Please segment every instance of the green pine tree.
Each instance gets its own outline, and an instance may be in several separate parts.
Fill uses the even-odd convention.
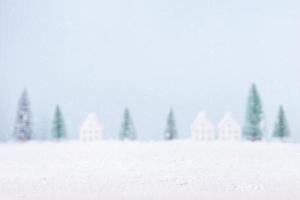
[[[66,137],[66,129],[64,120],[63,115],[59,106],[57,106],[55,110],[53,124],[52,132],[55,139],[60,140]]]
[[[165,136],[165,140],[172,140],[177,138],[177,134],[176,123],[174,114],[173,109],[171,109],[168,115],[167,122],[167,129],[166,127],[164,138]]]
[[[282,106],[280,106],[278,114],[278,117],[274,127],[273,134],[274,137],[276,138],[283,139],[287,137],[289,137],[290,133],[287,120],[286,117],[284,109]]]
[[[252,141],[261,140],[263,135],[263,126],[262,128],[263,122],[263,113],[261,100],[256,86],[257,85],[253,84],[250,90],[250,94],[249,94],[247,107],[246,114],[246,122],[244,128],[244,136],[248,139]]]
[[[123,121],[121,127],[120,136],[120,140],[135,140],[136,138],[136,132],[134,126],[133,121],[132,119],[128,108],[126,108],[124,114]]]

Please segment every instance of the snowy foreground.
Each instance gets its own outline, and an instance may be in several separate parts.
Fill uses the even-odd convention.
[[[58,143],[0,144],[0,200],[122,200],[225,200],[263,200],[267,199],[278,200],[293,200],[300,199],[300,144],[279,144],[249,143],[245,142],[233,143],[217,142],[207,143],[187,141],[148,143],[123,142],[102,141],[104,142],[86,143],[74,142]]]

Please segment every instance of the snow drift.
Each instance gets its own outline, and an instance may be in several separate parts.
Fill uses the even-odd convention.
[[[0,145],[0,200],[95,200],[103,199],[110,200],[128,199],[133,200],[197,200],[201,199],[212,200],[224,199],[249,200],[263,200],[267,199],[278,200],[291,200],[300,199],[300,145],[298,144],[231,142],[208,142],[184,141],[143,143],[139,142],[124,142],[100,141],[89,143],[76,142],[56,143],[41,143],[7,144]]]

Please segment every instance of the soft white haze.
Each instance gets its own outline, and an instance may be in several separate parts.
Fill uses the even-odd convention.
[[[184,137],[190,136],[190,126],[199,111],[205,110],[214,123],[218,123],[225,112],[231,111],[240,123],[243,123],[247,95],[251,83],[256,82],[260,92],[268,122],[269,131],[272,130],[279,104],[284,104],[294,140],[300,140],[300,38],[300,0],[254,0],[250,1],[228,0],[112,0],[108,1],[90,0],[51,0],[47,1],[29,0],[0,0],[0,127],[1,139],[12,134],[17,101],[23,89],[28,88],[33,110],[35,135],[42,137],[50,132],[54,107],[57,103],[61,105],[66,121],[70,138],[77,138],[79,126],[89,112],[94,112],[98,114],[108,138],[116,137],[119,130],[122,115],[125,105],[130,108],[140,139],[160,139],[165,126],[166,117],[170,106],[174,107],[180,135]]]

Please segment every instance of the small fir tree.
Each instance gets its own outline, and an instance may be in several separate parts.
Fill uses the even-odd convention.
[[[121,127],[120,136],[120,140],[135,140],[136,138],[136,132],[134,126],[133,121],[132,119],[128,108],[126,108],[124,114],[123,121]]]
[[[32,126],[31,115],[30,102],[28,96],[27,90],[24,90],[19,100],[18,105],[17,115],[16,118],[14,130],[14,138],[18,141],[27,141],[31,139],[32,135]]]
[[[273,134],[274,137],[282,140],[288,137],[289,137],[290,133],[287,120],[286,117],[284,109],[282,106],[280,106],[278,114],[278,117],[274,127]]]
[[[250,94],[249,94],[247,107],[246,114],[246,122],[244,128],[244,136],[248,139],[252,141],[261,140],[263,135],[263,113],[261,100],[255,84],[253,84],[250,90]]]
[[[165,140],[172,140],[177,138],[177,134],[176,123],[174,114],[173,109],[171,109],[168,115],[167,120],[167,129],[166,127],[164,138],[165,136]]]
[[[63,115],[59,106],[57,106],[55,110],[53,124],[52,130],[53,136],[55,139],[60,140],[66,137],[66,129],[64,120]]]

